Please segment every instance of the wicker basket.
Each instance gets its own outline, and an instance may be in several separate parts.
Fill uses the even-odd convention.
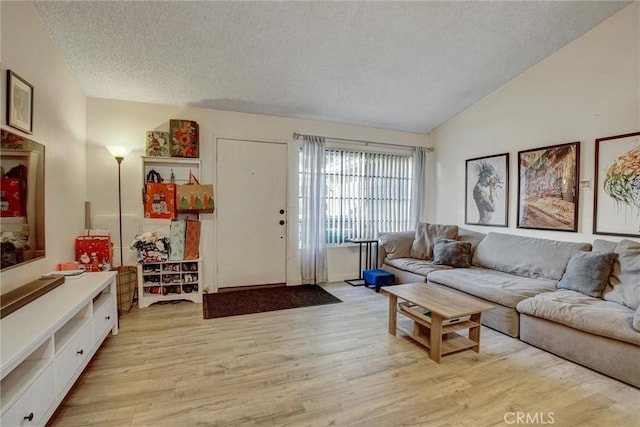
[[[132,307],[135,293],[137,286],[137,267],[133,266],[122,266],[117,268],[116,285],[117,283],[117,301],[118,311],[120,315],[128,313]]]

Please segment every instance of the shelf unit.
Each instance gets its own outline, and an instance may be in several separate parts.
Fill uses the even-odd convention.
[[[154,263],[144,263],[138,265],[138,295],[139,307],[143,308],[157,302],[175,300],[187,300],[197,303],[202,303],[202,291],[201,276],[202,266],[200,260],[184,260],[182,261],[173,261]]]
[[[187,300],[196,303],[202,303],[202,261],[198,260],[174,260],[163,262],[138,264],[138,302],[140,309],[158,302],[177,300]],[[166,183],[171,183],[171,175],[173,172],[175,184],[184,184],[188,183],[190,173],[200,180],[201,159],[195,158],[141,156],[143,164],[143,182],[146,182],[146,176],[152,169],[158,172]],[[157,231],[169,238],[171,220],[145,218],[143,225],[143,231]],[[198,217],[198,213],[178,213],[177,217],[181,219]]]
[[[175,178],[175,184],[187,184],[190,172],[198,179],[200,179],[201,160],[198,158],[161,157],[146,156],[141,156],[143,164],[143,181],[145,184],[147,175],[152,169],[158,172],[166,183],[170,183],[171,172],[173,171]]]

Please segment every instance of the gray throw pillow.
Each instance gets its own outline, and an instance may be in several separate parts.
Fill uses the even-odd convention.
[[[440,237],[450,239],[457,239],[458,235],[458,226],[452,225],[447,225],[424,223],[418,223],[415,233],[415,237],[410,252],[410,257],[419,259],[428,260],[433,259],[433,245],[436,238]]]
[[[610,279],[610,287],[605,288],[603,299],[624,305],[634,310],[640,306],[640,242],[633,241],[628,239],[622,239],[616,246],[614,253],[618,254],[618,260],[614,262],[613,269]]]
[[[589,296],[600,298],[605,287],[608,282],[614,261],[616,260],[617,254],[611,252],[607,253],[578,251],[571,255],[566,267],[564,274],[556,287],[576,291]]]
[[[388,259],[409,258],[411,249],[415,234],[412,230],[408,232],[393,232],[379,233],[378,238],[385,252]]]
[[[434,246],[433,251],[434,255],[433,264],[442,265],[447,265],[459,268],[468,268],[471,266],[472,248],[472,244],[469,242],[465,242],[441,238],[437,238],[434,242]]]
[[[640,307],[639,305],[635,312],[632,322],[632,327],[639,332],[640,332]]]

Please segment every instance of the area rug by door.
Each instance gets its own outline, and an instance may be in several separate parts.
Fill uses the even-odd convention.
[[[281,286],[262,289],[240,290],[203,294],[203,313],[204,319],[208,319],[254,313],[320,305],[338,303],[342,301],[317,285],[302,285],[298,286]]]

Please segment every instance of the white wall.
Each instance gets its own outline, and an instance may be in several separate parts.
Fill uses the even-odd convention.
[[[141,199],[141,190],[143,183],[142,161],[139,156],[144,155],[146,132],[150,130],[167,131],[170,118],[194,120],[199,123],[200,137],[200,155],[202,162],[202,182],[215,183],[214,138],[235,138],[285,142],[289,143],[289,162],[290,166],[289,193],[290,204],[288,218],[297,218],[297,181],[296,144],[292,143],[292,132],[296,132],[415,146],[430,146],[430,137],[426,135],[312,121],[194,108],[185,108],[163,105],[138,103],[89,98],[87,113],[87,166],[88,198],[91,202],[92,215],[117,215],[117,164],[104,147],[108,145],[129,145],[136,149],[122,164],[123,196],[123,213],[141,218],[143,214]],[[215,214],[201,215],[205,287],[215,288]],[[357,247],[330,248],[329,255],[329,270],[330,280],[342,280],[357,276]],[[287,279],[290,284],[300,283],[300,271],[297,249],[297,221],[290,221],[289,231]],[[135,236],[126,230],[123,239],[126,246]],[[125,263],[133,262],[134,255],[131,251],[127,256]]]
[[[592,241],[594,172],[595,138],[640,131],[640,4],[635,2],[620,12],[522,74],[494,93],[448,122],[432,133],[436,146],[437,222],[464,225],[465,171],[465,160],[505,152],[510,152],[509,228],[465,226],[483,232],[496,231],[574,241]],[[517,229],[517,151],[581,140],[580,165],[580,179],[591,179],[591,190],[580,191],[578,233]],[[597,236],[613,240],[620,240],[609,236]]]
[[[33,134],[25,136],[45,145],[46,258],[4,271],[0,275],[0,293],[5,293],[54,269],[58,262],[74,259],[74,237],[82,232],[84,221],[84,203],[86,191],[85,147],[86,133],[86,100],[75,78],[58,52],[30,2],[4,2],[0,3],[1,28],[0,52],[2,91],[1,107],[2,127],[20,135],[18,130],[6,126],[6,70],[11,69],[34,86],[34,103]]]

